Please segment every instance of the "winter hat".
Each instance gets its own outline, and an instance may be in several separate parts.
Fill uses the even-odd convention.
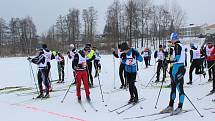
[[[193,48],[191,47],[195,47],[194,43],[190,43],[190,47]]]
[[[178,39],[178,33],[177,32],[173,32],[172,34],[171,32],[170,40],[174,42],[176,42]]]
[[[119,48],[123,51],[130,49],[129,48],[128,44],[125,42],[121,44],[121,48]]]
[[[42,44],[42,48],[45,49],[47,48],[47,45],[46,44]]]
[[[92,44],[88,43],[84,45],[86,46],[84,47],[89,47],[90,49],[91,45]]]
[[[74,48],[74,44],[70,44],[69,47]]]

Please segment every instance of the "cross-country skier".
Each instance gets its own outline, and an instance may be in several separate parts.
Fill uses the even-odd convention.
[[[88,50],[84,49],[82,50],[79,51],[79,52],[75,54],[72,64],[73,69],[75,70],[76,86],[76,94],[78,98],[78,101],[81,101],[81,81],[83,81],[83,83],[86,95],[87,100],[90,100],[90,94],[88,82],[88,78],[87,65],[87,59],[86,55]]]
[[[56,51],[54,51],[52,52],[55,57],[56,61],[57,59],[57,63],[58,71],[59,79],[57,83],[64,83],[64,72],[65,60],[63,56],[60,52]]]
[[[101,70],[101,66],[100,61],[101,57],[99,52],[97,48],[95,46],[92,48],[95,52],[95,56],[94,63],[95,72],[95,76],[93,77],[97,77],[99,74]]]
[[[215,91],[215,64],[214,66],[215,60],[215,46],[212,40],[209,40],[206,47],[204,51],[205,51],[206,55],[207,65],[208,63],[208,70],[209,68],[208,72],[209,76],[209,80],[207,81],[213,81],[213,87],[211,91],[209,92],[214,93]]]
[[[213,72],[212,73],[213,69],[214,68],[209,68],[213,65],[215,58],[215,56],[212,54],[211,54],[215,47],[214,46],[213,42],[209,40],[206,47],[205,47],[203,51],[204,51],[206,58],[207,62],[207,66],[209,70],[208,69],[209,80],[208,78],[209,83],[211,80],[212,82],[214,77],[211,77],[214,75],[215,71]],[[214,87],[212,91],[215,91],[215,87]]]
[[[135,85],[137,72],[137,61],[138,61],[142,62],[143,60],[142,56],[140,54],[137,50],[134,49],[129,47],[127,43],[122,43],[120,47],[121,51],[122,52],[126,54],[125,70],[127,75],[126,76],[128,82],[130,95],[130,98],[128,103],[137,103],[138,101],[138,94],[137,89]]]
[[[27,59],[31,62],[38,65],[38,72],[37,76],[40,94],[35,98],[48,98],[49,96],[49,85],[47,71],[48,71],[47,64],[47,59],[42,48],[38,48],[40,49],[37,49],[37,56],[33,58],[28,57]],[[43,87],[42,83],[44,82],[45,88],[46,93],[44,97],[43,91]]]
[[[92,50],[91,44],[86,44],[85,47],[85,49],[87,53],[86,58],[87,56],[87,64],[88,74],[89,78],[88,76],[88,82],[90,87],[93,87],[94,83],[93,83],[92,68],[92,62],[95,58],[95,54],[94,50]]]
[[[67,52],[68,58],[72,60],[73,62],[74,57],[77,52],[77,50],[74,45],[75,44],[70,44],[69,47],[69,51]],[[74,81],[73,84],[76,84],[75,71],[73,70]]]
[[[184,75],[186,71],[184,64],[185,62],[185,48],[180,42],[178,39],[178,35],[175,31],[174,33],[172,33],[170,37],[171,41],[174,46],[174,49],[173,54],[174,58],[171,60],[167,60],[168,63],[173,63],[173,64],[172,68],[170,72],[171,76],[171,88],[170,99],[168,107],[161,111],[161,113],[172,113],[174,115],[182,112],[182,108],[184,101],[184,91],[183,87],[184,81]],[[176,97],[176,89],[178,89],[179,93],[179,101],[178,106],[174,111],[174,101]]]
[[[192,73],[195,68],[195,74],[204,74],[203,71],[203,61],[201,57],[202,57],[202,53],[200,49],[196,48],[194,44],[192,42],[190,45],[191,50],[190,51],[190,64],[191,62],[189,73],[189,79],[190,81],[186,84],[192,84]]]
[[[46,44],[42,44],[42,48],[45,56],[46,56],[47,60],[47,66],[48,70],[47,68],[47,74],[46,72],[48,79],[49,87],[49,91],[52,91],[51,81],[49,77],[49,75],[51,67],[50,61],[53,59],[54,59],[54,57],[51,51],[48,49]]]
[[[155,51],[154,56],[155,60],[156,58],[158,63],[157,68],[157,78],[155,82],[159,82],[160,78],[160,71],[162,67],[163,70],[163,77],[162,81],[164,81],[166,77],[166,71],[167,67],[166,60],[164,59],[166,59],[163,47],[162,45],[159,45],[159,50]]]
[[[144,49],[141,53],[143,56],[146,68],[148,68],[149,64],[149,58],[151,58],[151,56],[148,48],[144,48]]]
[[[125,70],[126,55],[126,54],[121,52],[121,51],[120,47],[121,49],[120,45],[121,46],[119,43],[118,48],[117,50],[112,49],[114,50],[112,50],[113,52],[114,57],[119,58],[120,58],[119,73],[119,75],[121,83],[120,89],[124,89],[122,88],[126,89],[127,85],[126,75]]]

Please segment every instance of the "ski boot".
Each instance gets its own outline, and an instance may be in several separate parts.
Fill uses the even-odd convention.
[[[203,77],[205,78],[206,74],[205,70],[203,73]]]
[[[178,108],[180,107],[176,108],[171,114],[172,115],[176,115],[182,113],[182,108]]]
[[[209,92],[211,93],[215,93],[215,89],[213,89]]]
[[[122,85],[121,84],[120,89],[123,89],[124,85]]]
[[[81,97],[78,97],[78,102],[81,102]]]
[[[87,100],[87,101],[91,101],[91,100],[90,96],[86,96]]]
[[[192,85],[192,81],[188,81],[190,82],[187,82],[188,85]]]
[[[45,93],[47,94],[42,98],[49,98],[50,97],[49,93]]]
[[[161,114],[168,113],[172,113],[173,111],[173,107],[171,106],[169,106],[167,107],[160,112]]]
[[[131,97],[128,102],[128,104],[130,104],[134,102],[134,98],[132,97]]]
[[[43,93],[41,93],[35,98],[43,98],[44,97]]]
[[[209,77],[208,82],[214,81],[210,78]]]
[[[134,98],[133,102],[134,104],[139,102],[139,99],[138,98]]]

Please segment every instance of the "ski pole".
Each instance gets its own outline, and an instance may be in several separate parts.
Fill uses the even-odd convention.
[[[155,72],[153,76],[145,87],[146,88],[147,88],[155,76],[156,74]]]
[[[71,82],[71,85],[70,83],[69,87],[66,92],[62,100],[61,99],[61,103],[63,103],[70,89],[73,84],[73,82]],[[75,81],[75,78],[74,79]]]
[[[100,78],[99,77],[99,72],[98,75],[99,85],[100,89],[102,98],[102,102],[104,102],[103,92],[101,86]]]
[[[114,71],[114,89],[116,89],[115,80],[115,59],[113,55],[113,59]]]
[[[66,75],[68,79],[69,77],[68,69],[69,65],[68,61],[69,59],[68,58],[70,57],[67,57],[67,66]]]
[[[215,64],[215,62],[213,65],[209,67],[206,71],[210,70]]]
[[[35,86],[38,94],[39,94],[39,91],[36,83],[34,74],[32,66],[30,60],[29,62],[30,70],[32,74]]]
[[[199,115],[200,117],[204,117],[198,110],[189,98],[186,94],[184,94],[191,104],[195,109]]]
[[[157,106],[160,95],[161,91],[163,86],[164,80],[162,80],[162,84],[161,84],[160,88],[157,99],[155,106],[155,109],[157,109]]]

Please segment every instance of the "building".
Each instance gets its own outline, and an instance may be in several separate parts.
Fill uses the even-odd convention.
[[[215,24],[213,24],[211,25],[206,27],[205,33],[206,35],[211,34],[209,35],[214,34],[215,34]]]

